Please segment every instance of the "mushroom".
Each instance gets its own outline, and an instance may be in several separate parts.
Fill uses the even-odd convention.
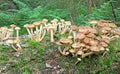
[[[35,39],[33,29],[35,26],[33,25],[29,25],[28,27],[30,30],[31,35],[31,39],[34,40]]]
[[[14,30],[16,26],[17,25],[11,24],[10,27]]]
[[[71,31],[70,29],[69,35],[72,33],[74,41],[75,41],[75,38],[77,33],[76,32],[78,28],[76,27],[78,26],[73,25],[75,26],[71,26]]]
[[[54,37],[53,36],[54,34],[53,33],[55,29],[55,27],[53,26],[49,26],[50,36],[51,40],[50,38],[50,42],[54,42]]]
[[[65,47],[61,53],[61,54],[66,55],[66,53],[69,49],[72,42],[72,40],[65,38],[63,38],[58,41],[62,44],[65,44]]]
[[[15,40],[7,40],[6,43],[10,44],[13,49],[18,52],[19,51],[21,50],[21,46],[19,49],[19,47],[17,48],[13,45],[17,44],[17,47],[18,46],[17,42],[18,44],[18,40],[17,39]]]
[[[88,23],[93,25],[92,26],[94,29],[96,25],[97,25],[98,21],[94,20],[93,20]]]
[[[25,24],[24,27],[26,28],[29,35],[31,38],[31,33],[29,29],[29,24]]]

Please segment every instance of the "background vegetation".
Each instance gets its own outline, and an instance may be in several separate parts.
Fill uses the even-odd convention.
[[[45,36],[47,37],[40,43],[32,41],[26,40],[28,39],[23,40],[23,43],[27,43],[28,47],[24,48],[19,57],[14,56],[14,53],[12,48],[3,46],[0,45],[0,71],[2,69],[1,68],[8,67],[4,70],[2,70],[2,74],[38,74],[52,74],[51,72],[58,70],[57,71],[63,70],[62,71],[63,74],[120,74],[120,39],[118,39],[112,42],[109,46],[110,51],[109,52],[105,52],[104,56],[103,53],[97,54],[90,57],[88,57],[82,60],[79,64],[75,65],[74,63],[76,62],[76,58],[72,57],[74,59],[71,59],[71,56],[65,57],[60,55],[55,44],[53,44],[49,43],[49,36]],[[35,21],[38,21],[44,18],[53,19],[53,18],[69,20],[70,20],[74,26],[74,24],[79,26],[82,25],[87,25],[89,20],[98,20],[100,19],[111,20],[119,26],[120,24],[120,0],[0,0],[0,26],[9,26],[10,24],[14,24],[20,26],[22,29],[20,34],[27,33],[25,29],[22,28],[24,24],[29,23],[31,23]],[[47,69],[45,66],[46,60],[50,60],[54,60],[59,64],[60,68],[58,69]],[[58,34],[55,35],[56,39],[60,37]],[[10,64],[7,67],[6,64]]]
[[[88,20],[94,19],[96,20],[103,19],[108,20],[112,20],[119,24],[118,22],[120,19],[120,13],[119,15],[120,9],[120,4],[119,6],[120,1],[118,0],[56,0],[58,1],[54,0],[33,0],[35,1],[31,0],[0,0],[0,25],[9,25],[13,23],[17,25],[21,25],[21,26],[25,24],[25,23],[29,23],[40,20],[41,19],[46,18],[50,19],[57,18],[59,19],[64,18],[64,19],[72,21],[73,24],[80,25],[86,25]],[[88,2],[91,1],[91,3]],[[113,13],[114,10],[114,15]],[[112,6],[111,4],[112,2]],[[8,21],[5,21],[6,20]]]

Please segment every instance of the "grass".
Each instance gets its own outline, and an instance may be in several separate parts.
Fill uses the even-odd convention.
[[[63,56],[58,52],[57,47],[55,43],[50,43],[49,41],[49,37],[47,36],[43,41],[39,43],[40,42],[29,41],[31,40],[27,39],[24,40],[28,46],[29,47],[23,48],[23,49],[19,57],[14,56],[14,52],[12,48],[4,46],[0,46],[0,69],[5,67],[7,63],[8,64],[9,64],[6,69],[2,71],[2,73],[11,74],[37,74],[35,73],[42,74],[50,74],[57,70],[63,70],[62,73],[63,74],[118,74],[120,73],[119,68],[120,70],[120,45],[120,39],[119,39],[112,41],[110,45],[109,46],[110,51],[109,52],[105,52],[105,55],[103,55],[103,53],[96,54],[89,57],[84,58],[81,62],[76,65],[75,66],[76,59],[75,57],[67,56]],[[55,60],[58,64],[60,67],[60,69],[49,69],[45,67],[45,64],[46,60]],[[56,35],[55,35],[56,37],[60,35]]]

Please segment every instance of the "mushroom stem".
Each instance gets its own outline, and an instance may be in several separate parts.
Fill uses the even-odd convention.
[[[66,52],[68,49],[69,51],[70,45],[70,44],[66,44],[66,46],[63,51],[64,56]]]
[[[19,40],[19,30],[16,30],[17,34],[17,35],[16,39]]]
[[[39,41],[42,41],[45,36],[46,32],[46,30],[44,30],[44,32],[42,36]]]
[[[50,38],[51,36],[51,42],[54,42],[53,31],[54,30],[50,30],[50,36],[51,34]]]
[[[41,37],[42,29],[43,29],[43,25],[40,25],[39,35],[39,39]]]
[[[11,47],[16,51],[18,51],[18,50],[12,43]]]
[[[16,44],[21,51],[22,48],[19,43]]]
[[[88,56],[92,54],[93,54],[93,52],[89,52],[84,54],[81,56],[83,58]]]
[[[30,29],[31,33],[31,39],[34,40],[34,37],[33,28]]]
[[[73,31],[73,37],[75,43],[76,32],[74,31]]]
[[[26,28],[29,35],[31,38],[31,33],[29,29],[27,28]]]

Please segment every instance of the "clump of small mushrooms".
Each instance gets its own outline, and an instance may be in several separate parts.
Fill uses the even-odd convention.
[[[20,42],[19,35],[19,33],[20,27],[17,27],[17,26],[13,24],[9,26],[11,27],[9,28],[5,26],[0,28],[0,39],[1,41],[6,43],[10,45],[14,50],[18,52],[18,51],[22,50],[22,49],[19,42]],[[14,30],[16,33],[16,38],[13,34]]]
[[[83,58],[93,54],[99,53],[100,52],[109,51],[109,49],[107,47],[110,42],[114,36],[114,38],[118,38],[120,34],[120,30],[115,27],[117,26],[113,23],[109,21],[101,20],[99,21],[92,21],[88,23],[92,24],[92,27],[88,26],[78,26],[80,27],[74,26],[76,25],[71,26],[69,34],[70,35],[66,38],[62,38],[57,42],[58,48],[58,49],[62,55],[67,55],[72,54],[70,55],[75,56],[79,57],[76,59],[78,59],[77,63]]]
[[[95,21],[96,20],[88,22],[94,27],[92,28],[95,28],[99,33],[99,35],[103,35],[109,37],[111,40],[119,37],[120,33],[120,31],[119,33],[120,29],[119,31],[118,28],[115,24],[110,21],[103,20]]]
[[[63,19],[62,19],[59,21],[58,19],[54,19],[49,22],[48,23],[48,19],[44,19],[38,22],[35,22],[31,24],[25,24],[24,27],[26,28],[30,38],[32,39],[30,40],[34,40],[39,42],[42,41],[46,34],[46,33],[50,34],[50,42],[54,42],[54,35],[57,31],[61,34],[63,34],[69,30],[70,28],[71,22],[70,21],[66,21]]]

